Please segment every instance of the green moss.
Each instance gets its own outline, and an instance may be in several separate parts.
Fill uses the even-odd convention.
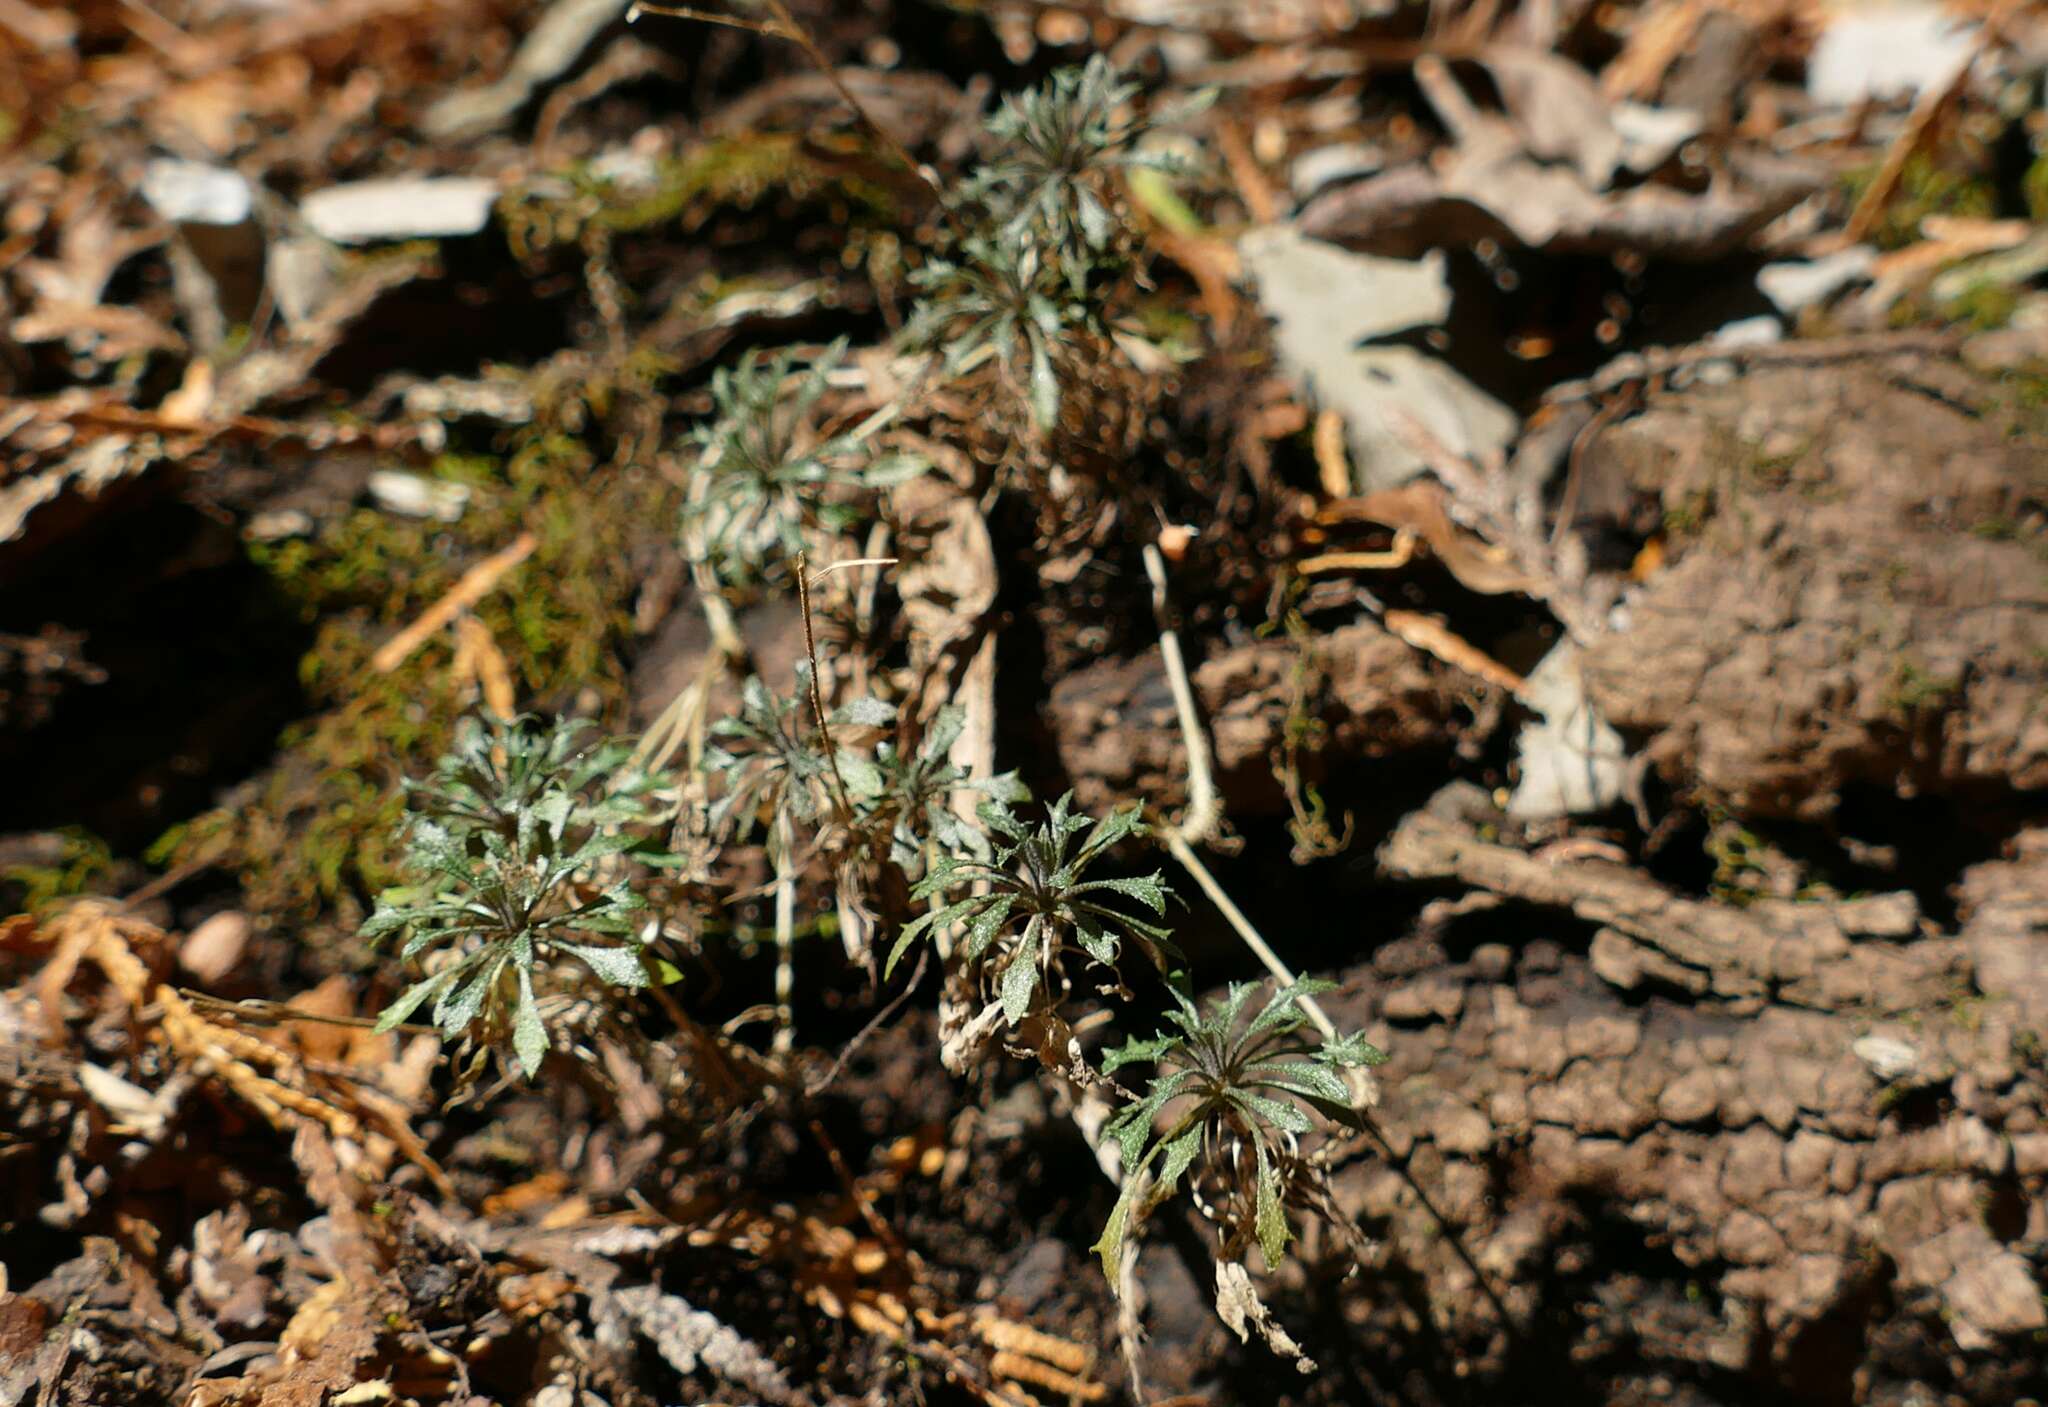
[[[878,160],[863,147],[849,149],[845,163],[827,162],[796,133],[745,133],[709,140],[655,163],[651,183],[626,186],[602,178],[586,162],[542,177],[505,197],[498,208],[513,249],[523,257],[554,245],[573,242],[591,227],[621,234],[681,223],[719,206],[751,207],[772,193],[837,203],[841,223],[895,219],[897,203],[886,185],[861,173],[862,169],[879,170]]]
[[[1883,250],[1897,250],[1919,241],[1921,221],[1931,215],[1989,219],[1997,213],[1997,186],[1969,160],[1959,159],[1957,153],[1915,153],[1907,162],[1889,200],[1870,232],[1870,241]],[[1879,163],[1874,161],[1850,172],[1844,177],[1844,194],[1852,206],[1878,173]]]
[[[1769,844],[1754,833],[1723,815],[1712,825],[1702,847],[1707,856],[1715,861],[1715,868],[1707,889],[1714,898],[1738,907],[1745,907],[1763,895],[1762,889],[1768,882],[1771,867],[1765,862],[1776,853]]]
[[[2005,327],[2010,323],[2020,304],[2025,288],[2021,285],[1986,280],[1951,301],[1944,310],[1946,319],[1978,331],[1989,331]]]
[[[319,711],[284,730],[278,761],[242,804],[203,815],[163,839],[156,850],[172,863],[202,861],[238,871],[252,910],[301,920],[329,911],[346,928],[358,921],[361,900],[396,880],[395,833],[405,811],[400,779],[424,769],[443,749],[475,690],[451,674],[452,633],[443,631],[388,675],[370,667],[376,646],[444,596],[474,563],[529,529],[539,538],[535,551],[476,606],[475,613],[504,654],[521,701],[559,707],[587,688],[616,723],[626,693],[621,648],[630,632],[634,547],[674,518],[673,490],[652,470],[598,465],[581,441],[539,430],[507,459],[444,457],[430,472],[473,486],[469,511],[454,525],[401,518],[364,508],[342,515],[310,539],[251,545],[250,554],[314,628],[314,643],[298,664],[302,686]]]
[[[2021,191],[2031,219],[2037,223],[2048,223],[2048,153],[2036,158],[2030,165],[2021,180]]]
[[[2010,1050],[2015,1059],[2024,1066],[2048,1068],[2048,1040],[2044,1040],[2040,1033],[2030,1028],[2019,1028],[2013,1032],[2010,1042]]]
[[[1716,505],[1715,494],[1710,488],[1690,492],[1677,504],[1666,508],[1663,519],[1663,530],[1666,536],[1675,539],[1683,539],[1697,536],[1714,514]]]
[[[0,893],[10,893],[3,912],[37,913],[54,903],[95,891],[95,881],[113,869],[114,860],[107,842],[81,828],[69,827],[60,832],[59,856],[49,864],[20,864],[0,866]]]
[[[1888,709],[1910,717],[1924,710],[1938,708],[1960,688],[1960,678],[1952,675],[1934,675],[1909,656],[1901,656],[1895,663],[1893,674],[1885,692],[1884,701]]]

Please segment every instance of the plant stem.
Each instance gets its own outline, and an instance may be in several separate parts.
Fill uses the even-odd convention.
[[[786,810],[777,809],[770,846],[775,874],[775,937],[777,953],[774,987],[776,1028],[771,1043],[771,1052],[778,1056],[789,1054],[793,1046],[794,1038],[791,1000],[793,993],[793,955],[795,880],[792,862],[794,839]]]
[[[1187,754],[1189,804],[1174,832],[1189,843],[1200,843],[1214,832],[1222,816],[1222,801],[1214,785],[1212,757],[1206,733],[1201,725],[1176,629],[1171,625],[1164,562],[1155,544],[1146,544],[1142,555],[1152,589],[1152,605],[1160,632],[1162,654]]]

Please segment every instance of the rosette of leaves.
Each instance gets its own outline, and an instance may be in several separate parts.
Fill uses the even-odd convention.
[[[1086,283],[1086,269],[1047,251],[1030,237],[976,236],[964,240],[958,259],[933,259],[911,275],[911,282],[924,293],[905,325],[904,338],[911,347],[941,347],[947,374],[956,375],[988,358],[996,361],[1003,383],[1027,405],[1033,425],[1042,432],[1056,423],[1060,402],[1058,362],[1071,337],[1095,321],[1079,291]]]
[[[1278,1263],[1290,1238],[1279,1159],[1315,1124],[1314,1113],[1348,1123],[1356,1118],[1343,1069],[1382,1064],[1386,1055],[1356,1035],[1331,1040],[1309,1039],[1300,1001],[1335,986],[1325,980],[1305,979],[1281,988],[1249,1021],[1241,1019],[1259,984],[1233,984],[1203,1011],[1177,986],[1168,1019],[1174,1028],[1149,1039],[1133,1039],[1104,1057],[1105,1075],[1133,1063],[1153,1063],[1159,1071],[1145,1092],[1115,1115],[1103,1130],[1120,1144],[1124,1174],[1122,1192],[1094,1249],[1115,1286],[1119,1256],[1143,1197],[1147,1207],[1170,1196],[1198,1157],[1237,1180],[1237,1200],[1250,1205],[1252,1230],[1270,1267]],[[1248,1144],[1252,1152],[1251,1187],[1243,1187],[1241,1150]]]
[[[535,1074],[549,1046],[535,987],[569,957],[610,988],[639,988],[651,982],[637,921],[645,905],[623,870],[604,862],[635,850],[647,864],[666,860],[648,833],[659,813],[650,796],[656,779],[629,769],[627,747],[596,740],[588,723],[520,718],[504,723],[464,720],[453,748],[426,781],[408,784],[417,813],[405,831],[405,860],[416,882],[383,892],[360,934],[374,941],[402,935],[401,961],[422,961],[428,972],[380,1014],[379,1029],[390,1030],[431,1001],[430,1018],[447,1038],[491,1050],[507,1040],[527,1076]]]
[[[791,559],[804,550],[806,530],[843,531],[861,519],[856,492],[900,482],[921,473],[925,464],[911,456],[873,454],[869,441],[876,426],[872,420],[850,431],[822,436],[814,425],[815,412],[847,347],[843,338],[801,367],[796,353],[788,348],[766,357],[752,350],[736,366],[713,373],[714,416],[690,434],[703,453],[682,515],[687,549],[709,563],[722,581],[732,584],[759,576],[780,559]]]
[[[978,781],[951,760],[949,753],[965,727],[966,711],[950,703],[937,711],[914,750],[884,740],[876,745],[869,784],[856,792],[855,808],[862,829],[877,840],[886,839],[889,856],[905,875],[914,878],[923,872],[927,844],[939,852],[985,862],[993,858],[993,846],[987,834],[954,810],[954,797],[960,792],[976,792],[1012,804],[1029,800],[1029,792],[1011,771]]]
[[[829,783],[831,764],[808,718],[800,693],[785,697],[772,692],[758,676],[749,676],[742,684],[739,710],[709,726],[712,741],[704,752],[703,770],[721,781],[720,791],[709,812],[714,834],[743,842],[762,824],[772,832],[783,826],[814,822],[820,813],[821,792]]]
[[[960,190],[961,202],[982,206],[1007,240],[1027,238],[1066,255],[1069,266],[1085,265],[1089,256],[1110,249],[1124,226],[1108,184],[1116,172],[1136,169],[1179,171],[1187,164],[1178,156],[1139,145],[1162,115],[1174,121],[1212,100],[1208,92],[1179,104],[1173,113],[1148,115],[1132,106],[1139,85],[1121,80],[1113,63],[1098,54],[1083,67],[1061,68],[1039,87],[1007,98],[985,124],[998,153]]]
[[[828,755],[825,738],[813,724],[808,701],[809,663],[798,663],[796,692],[779,696],[756,675],[743,681],[739,711],[710,725],[713,743],[705,749],[703,769],[721,781],[720,794],[708,813],[713,831],[726,839],[745,841],[758,826],[773,830],[779,822],[810,824],[819,820],[827,803],[836,804],[842,799],[854,815],[873,804],[886,779],[877,763],[856,750],[840,748]],[[865,697],[834,710],[827,719],[832,727],[879,728],[892,724],[897,716],[893,704]]]
[[[1117,842],[1145,831],[1135,807],[1120,808],[1098,821],[1070,812],[1070,793],[1052,803],[1042,824],[1028,827],[1001,798],[988,798],[976,810],[993,837],[989,860],[958,854],[941,856],[912,891],[912,898],[940,901],[903,928],[887,960],[886,975],[917,938],[937,928],[965,927],[962,955],[967,964],[984,966],[997,993],[1006,1024],[1013,1028],[1027,1015],[1066,954],[1077,949],[1093,962],[1115,971],[1124,942],[1137,946],[1159,967],[1174,950],[1168,928],[1131,910],[1132,902],[1161,917],[1170,894],[1157,873],[1133,878],[1086,878],[1088,872]],[[987,891],[948,901],[943,896],[977,883]]]

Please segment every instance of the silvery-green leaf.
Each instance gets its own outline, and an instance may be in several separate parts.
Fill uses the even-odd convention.
[[[548,1039],[536,1006],[529,973],[522,969],[519,976],[519,991],[513,1031],[513,1047],[525,1074],[530,1079],[538,1072],[548,1050]]]
[[[1313,1120],[1304,1112],[1294,1105],[1246,1090],[1241,1089],[1236,1092],[1236,1098],[1270,1124],[1288,1133],[1299,1134],[1308,1132],[1313,1126]]]
[[[834,712],[831,719],[833,723],[854,726],[885,727],[895,722],[898,710],[894,704],[870,697],[864,697],[849,702]]]
[[[1277,1064],[1274,1068],[1264,1069],[1254,1066],[1245,1071],[1246,1082],[1275,1088],[1339,1104],[1349,1104],[1349,1092],[1343,1080],[1328,1068],[1305,1060]]]
[[[965,955],[971,960],[978,959],[994,940],[1006,922],[1016,902],[1015,894],[1004,894],[980,901],[980,907],[968,927]]]
[[[443,995],[436,1005],[432,1014],[434,1023],[450,1034],[459,1034],[475,1020],[504,966],[504,958],[500,956],[495,960],[479,964],[474,977],[463,986]]]
[[[1157,1178],[1157,1185],[1162,1195],[1172,1192],[1177,1186],[1180,1179],[1199,1152],[1202,1144],[1203,1126],[1196,1120],[1182,1133],[1166,1145],[1165,1158]]]
[[[1115,228],[1114,218],[1093,191],[1085,186],[1077,188],[1077,214],[1084,238],[1090,247],[1100,248],[1106,245]]]
[[[1388,1058],[1387,1053],[1364,1039],[1361,1033],[1351,1033],[1325,1042],[1318,1057],[1331,1064],[1343,1067],[1365,1066],[1370,1067],[1385,1064]]]
[[[627,946],[597,946],[558,940],[555,946],[579,959],[601,980],[616,987],[639,988],[650,985],[645,963],[638,948]]]
[[[872,760],[862,754],[850,751],[840,751],[836,759],[841,780],[854,800],[878,796],[885,788],[885,779]]]
[[[1248,1039],[1270,1030],[1285,1028],[1306,1019],[1299,1012],[1299,1000],[1304,997],[1319,995],[1335,989],[1336,984],[1324,979],[1304,978],[1278,990],[1267,1005],[1249,1025],[1246,1032]]]
[[[1090,1248],[1099,1258],[1105,1275],[1114,1293],[1118,1291],[1122,1250],[1134,1206],[1139,1180],[1135,1175],[1127,1175],[1118,1198],[1096,1243]]]
[[[1048,350],[1041,340],[1034,338],[1032,342],[1031,406],[1034,422],[1042,429],[1050,429],[1057,421],[1060,398],[1060,388]]]
[[[1102,1073],[1111,1074],[1128,1064],[1157,1062],[1164,1054],[1182,1044],[1178,1037],[1163,1034],[1148,1038],[1130,1038],[1121,1046],[1104,1052],[1101,1065]]]
[[[448,969],[409,987],[379,1014],[375,1030],[380,1033],[392,1031],[427,1000],[439,996],[460,974],[458,969]]]
[[[999,989],[1006,1025],[1014,1028],[1027,1014],[1040,980],[1038,966],[1039,942],[1032,939],[1020,946],[1002,973]]]
[[[1289,1229],[1280,1198],[1280,1184],[1278,1172],[1273,1167],[1263,1145],[1258,1145],[1257,1150],[1255,1229],[1269,1272],[1277,1266],[1284,1255],[1289,1236]]]
[[[1106,890],[1138,900],[1157,914],[1164,912],[1169,892],[1156,872],[1151,875],[1133,878],[1113,878],[1088,881],[1075,887],[1076,893]]]
[[[1083,951],[1096,962],[1104,966],[1113,967],[1117,960],[1118,946],[1115,937],[1084,920],[1075,924],[1075,937]]]

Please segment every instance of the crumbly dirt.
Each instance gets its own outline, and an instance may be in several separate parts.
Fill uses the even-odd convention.
[[[1590,649],[1590,693],[1613,724],[1643,739],[1647,756],[1667,780],[1743,815],[1814,820],[1839,813],[1845,792],[1862,785],[1905,798],[1936,795],[1960,799],[2048,789],[2048,567],[2039,526],[2048,480],[2019,388],[1973,376],[1950,362],[1910,356],[1843,366],[1769,369],[1659,397],[1597,438],[1585,458],[1589,497],[1662,526],[1664,563],[1625,605],[1627,625]]]

